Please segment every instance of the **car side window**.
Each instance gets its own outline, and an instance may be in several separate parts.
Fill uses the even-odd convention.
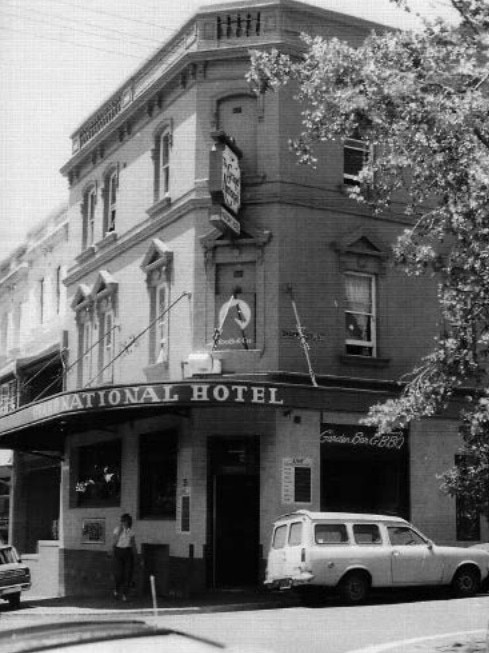
[[[272,547],[275,549],[279,549],[284,548],[286,542],[287,526],[286,524],[278,526],[275,530],[273,537]]]
[[[290,527],[288,542],[289,546],[299,546],[302,542],[302,529],[303,525],[302,522],[293,522]]]
[[[348,536],[346,526],[345,524],[317,524],[315,527],[315,542],[318,544],[325,545],[344,544],[348,543]]]
[[[354,540],[356,544],[363,545],[381,544],[382,542],[379,527],[375,524],[353,524],[353,530]]]
[[[426,541],[418,535],[415,531],[408,527],[402,526],[388,526],[387,529],[390,541],[393,546],[414,546],[425,545]]]

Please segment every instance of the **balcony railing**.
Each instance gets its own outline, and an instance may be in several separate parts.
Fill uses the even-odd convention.
[[[248,38],[261,35],[261,15],[259,11],[253,13],[237,13],[233,15],[229,14],[216,17],[217,25],[216,35],[218,41],[225,39],[238,38]]]

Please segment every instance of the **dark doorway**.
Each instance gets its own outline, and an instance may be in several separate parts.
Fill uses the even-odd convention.
[[[209,501],[210,511],[209,525],[211,558],[210,565],[210,584],[214,587],[235,587],[254,585],[258,582],[259,564],[259,451],[257,438],[212,438],[209,443],[210,492]]]
[[[35,469],[28,472],[26,476],[26,529],[25,542],[19,544],[22,551],[26,553],[36,553],[38,540],[47,540],[54,539],[54,525],[59,519],[60,493],[60,468],[58,464],[55,468]]]

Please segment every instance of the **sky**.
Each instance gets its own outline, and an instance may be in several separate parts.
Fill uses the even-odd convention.
[[[216,4],[215,0],[61,0],[0,0],[0,262],[24,240],[26,232],[68,199],[68,184],[58,171],[70,157],[71,147],[70,136],[82,122],[201,6]],[[397,8],[388,0],[308,0],[309,4],[399,27],[413,27],[416,20]],[[447,14],[448,0],[412,0],[413,8],[430,17]]]

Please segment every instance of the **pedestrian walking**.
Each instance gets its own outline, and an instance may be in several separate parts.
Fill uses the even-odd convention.
[[[120,525],[114,529],[113,536],[114,570],[114,575],[115,587],[113,592],[115,599],[120,597],[123,601],[127,601],[129,590],[132,584],[136,549],[135,535],[132,526],[132,518],[130,514],[126,513],[120,517]]]

